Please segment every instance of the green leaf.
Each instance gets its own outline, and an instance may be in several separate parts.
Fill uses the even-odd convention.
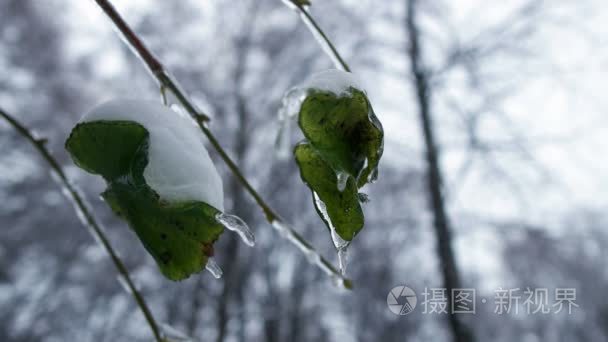
[[[102,194],[105,200],[115,213],[129,224],[157,263],[162,273],[169,279],[180,280],[202,270],[213,253],[213,243],[218,239],[224,228],[215,218],[219,211],[206,203],[195,201],[169,204],[161,200],[156,192],[144,182],[143,172],[147,164],[149,133],[144,127],[134,122],[126,121],[97,121],[77,124],[66,142],[66,148],[78,166],[89,172],[103,176],[108,184],[108,188]]]
[[[208,257],[213,254],[213,243],[223,231],[223,226],[215,221],[215,215],[219,213],[218,210],[202,202],[188,202],[170,205],[160,202],[157,195],[147,187],[136,186],[120,182],[112,182],[102,195],[119,216],[125,219],[136,233],[149,253],[153,256],[162,272],[168,278],[174,280],[181,280],[192,274],[200,271],[205,267]]]
[[[349,178],[343,191],[338,191],[338,183],[335,171],[330,166],[315,150],[312,145],[306,142],[302,142],[296,146],[294,152],[300,171],[302,180],[309,186],[313,193],[313,200],[317,211],[330,230],[334,228],[337,234],[343,239],[350,242],[356,234],[363,228],[364,222],[364,216],[358,198],[358,189],[353,178]],[[316,193],[321,203],[314,198]]]
[[[92,123],[80,123],[75,126],[66,142],[66,148],[70,153],[76,165],[90,173],[102,175],[107,181],[128,173],[133,159],[138,149],[148,138],[148,132],[143,126],[126,121],[99,121]]]
[[[374,178],[383,148],[383,132],[381,124],[377,119],[366,95],[361,91],[351,87],[347,95],[339,96],[331,92],[312,89],[302,104],[299,115],[299,124],[306,138],[314,148],[336,173],[343,172],[354,178],[359,188]]]

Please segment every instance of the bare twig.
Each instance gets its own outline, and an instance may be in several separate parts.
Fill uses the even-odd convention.
[[[142,312],[157,342],[162,342],[161,334],[157,324],[144,298],[136,288],[130,277],[129,272],[120,258],[115,252],[100,223],[98,223],[92,212],[88,207],[85,200],[80,194],[79,190],[70,182],[57,161],[50,153],[45,146],[45,140],[35,137],[31,131],[2,109],[0,109],[0,114],[15,130],[29,141],[49,164],[55,179],[61,187],[65,189],[65,193],[72,201],[78,215],[90,231],[94,238],[99,242],[109,255],[118,271],[124,280],[131,294]]]
[[[263,211],[268,222],[288,240],[302,251],[313,264],[317,266],[332,278],[336,283],[345,288],[353,288],[350,280],[343,277],[330,262],[323,257],[298,233],[283,220],[267,203],[253,187],[221,146],[219,142],[206,125],[209,120],[208,116],[196,108],[185,93],[177,86],[177,82],[173,80],[159,60],[151,53],[142,41],[123,19],[109,0],[94,0],[112,21],[134,53],[141,58],[158,82],[161,88],[172,92],[183,107],[196,121],[198,125],[233,174],[246,189]]]

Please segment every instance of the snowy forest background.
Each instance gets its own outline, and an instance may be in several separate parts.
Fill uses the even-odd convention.
[[[406,284],[419,292],[442,284],[425,176],[424,146],[418,116],[419,107],[408,47],[407,0],[382,1],[360,0],[313,1],[311,11],[364,84],[385,131],[385,149],[378,182],[366,189],[372,201],[365,205],[366,226],[351,247],[348,274],[356,286],[352,292],[341,290],[268,226],[261,212],[213,152],[209,151],[223,175],[228,210],[244,218],[257,235],[256,248],[245,247],[234,234],[224,234],[216,246],[216,259],[225,272],[220,281],[205,272],[176,284],[163,277],[136,237],[99,198],[103,181],[76,169],[62,146],[74,122],[93,105],[115,97],[160,99],[158,88],[138,59],[122,43],[93,1],[41,0],[1,0],[0,5],[0,106],[43,135],[71,178],[82,187],[159,321],[202,341],[450,341],[447,315],[393,315],[386,306],[386,295],[394,285]],[[572,314],[496,315],[492,304],[478,305],[477,315],[464,318],[479,341],[608,341],[608,304],[603,291],[608,287],[607,250],[608,164],[604,158],[608,128],[605,82],[608,65],[608,31],[605,1],[526,1],[434,0],[418,2],[416,14],[422,61],[429,75],[431,114],[438,143],[445,198],[453,235],[453,246],[463,286],[476,288],[479,296],[493,298],[496,288],[576,288],[578,309]],[[330,260],[336,261],[333,246],[293,160],[277,160],[273,151],[278,124],[276,118],[283,93],[311,74],[333,66],[296,14],[278,0],[201,1],[115,0],[117,8],[203,109],[212,114],[211,129],[264,197]],[[152,338],[141,313],[117,280],[115,268],[74,214],[73,209],[49,176],[47,166],[25,140],[0,121],[0,341],[148,341]]]

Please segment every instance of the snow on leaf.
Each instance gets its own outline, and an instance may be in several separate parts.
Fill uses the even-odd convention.
[[[222,181],[204,145],[204,139],[195,121],[188,116],[177,113],[155,101],[137,100],[112,100],[99,105],[83,116],[80,122],[109,121],[125,121],[136,122],[143,126],[149,133],[148,162],[145,167],[143,174],[145,181],[165,202],[178,202],[191,200],[204,202],[221,211],[224,209]]]
[[[180,280],[202,270],[213,253],[213,244],[223,231],[223,225],[216,220],[216,215],[220,213],[219,209],[205,202],[196,200],[168,201],[162,198],[147,182],[144,172],[149,164],[150,134],[145,127],[135,121],[91,121],[79,123],[73,130],[66,143],[66,148],[78,166],[89,172],[103,176],[109,185],[102,196],[117,215],[125,220],[135,232],[148,252],[153,256],[163,274],[169,279]]]

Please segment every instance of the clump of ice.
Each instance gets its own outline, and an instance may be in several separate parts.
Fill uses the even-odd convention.
[[[299,87],[306,89],[314,89],[331,92],[339,96],[348,94],[351,87],[363,91],[364,89],[359,79],[352,73],[336,69],[329,69],[314,74],[305,82]]]
[[[148,163],[144,171],[144,177],[147,184],[166,202],[199,201],[206,203],[221,211],[225,210],[223,203],[224,198],[222,181],[203,143],[203,138],[194,120],[187,116],[178,114],[170,109],[154,101],[130,100],[113,100],[99,105],[81,118],[80,122],[105,121],[133,121],[139,123],[147,129],[150,135],[148,157]]]
[[[279,110],[279,120],[282,121],[296,117],[300,110],[301,106],[309,91],[314,90],[325,91],[330,92],[338,96],[346,96],[350,94],[350,88],[354,88],[364,92],[364,88],[358,78],[352,73],[336,69],[329,69],[314,74],[307,80],[301,84],[289,90],[284,96],[282,102],[282,106]]]

